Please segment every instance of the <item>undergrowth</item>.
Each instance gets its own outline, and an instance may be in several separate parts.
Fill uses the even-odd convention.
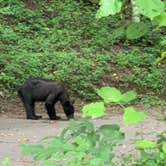
[[[124,73],[122,80],[118,80],[121,88],[125,84],[129,85],[128,82],[137,89],[143,89],[143,93],[148,92],[158,93],[164,86],[164,67],[154,63],[155,59],[160,56],[161,52],[165,51],[165,34],[164,30],[155,30],[155,32],[149,31],[145,36],[138,40],[134,40],[130,41],[125,38],[125,26],[119,14],[118,15],[97,20],[95,18],[96,11],[98,7],[96,3],[86,3],[83,1],[68,0],[62,1],[58,0],[46,1],[40,1],[2,0],[0,3],[0,60],[0,91],[12,94],[16,91],[17,87],[27,78],[32,77],[43,77],[53,79],[60,79],[77,95],[85,99],[91,99],[95,98],[95,89],[99,84],[101,87],[102,78],[106,75],[110,76],[110,80],[103,84],[112,84],[113,79],[111,72],[115,65],[118,73]],[[164,57],[160,63],[164,64]],[[127,83],[123,81],[124,79]]]

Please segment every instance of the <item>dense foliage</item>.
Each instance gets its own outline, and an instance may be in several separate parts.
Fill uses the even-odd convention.
[[[95,118],[105,115],[105,105],[114,103],[121,107],[124,112],[123,117],[123,123],[127,125],[138,122],[146,118],[145,112],[138,112],[132,107],[126,104],[136,98],[136,94],[133,90],[123,93],[115,88],[106,86],[97,91],[97,87],[103,85],[112,85],[124,89],[134,88],[140,93],[149,95],[155,93],[155,97],[165,90],[165,72],[166,44],[166,28],[160,28],[166,24],[164,8],[164,1],[158,0],[134,0],[137,6],[140,14],[140,22],[135,23],[131,22],[129,14],[125,11],[132,8],[123,4],[128,1],[114,0],[100,0],[99,6],[96,0],[67,0],[63,1],[59,0],[38,0],[34,1],[28,0],[1,0],[0,3],[0,72],[0,95],[4,93],[14,93],[19,85],[27,78],[32,77],[42,77],[62,80],[69,88],[73,92],[77,95],[85,99],[92,99],[96,97],[95,90],[103,100],[83,106],[83,118],[88,116]],[[24,153],[32,155],[34,159],[42,161],[46,166],[61,165],[88,165],[111,166],[115,165],[126,166],[163,166],[166,162],[166,136],[164,132],[159,135],[157,141],[141,140],[137,140],[135,143],[136,148],[140,150],[140,155],[136,160],[132,155],[121,157],[117,157],[123,161],[118,163],[114,159],[115,155],[113,149],[126,136],[120,130],[119,126],[115,124],[111,125],[103,125],[96,129],[91,122],[84,119],[79,122],[71,120],[66,128],[62,131],[61,135],[51,139],[42,145],[22,145]],[[10,160],[7,158],[0,164],[5,166],[10,164]],[[115,15],[102,19],[96,21],[95,16],[99,18],[110,15]]]
[[[129,23],[125,22],[120,14],[102,19],[96,21],[95,17],[98,6],[94,1],[84,1],[68,0],[64,1],[56,0],[48,1],[10,0],[2,0],[0,3],[0,60],[0,91],[7,92],[15,92],[17,88],[26,78],[33,77],[43,77],[53,79],[61,79],[76,95],[89,99],[95,97],[95,91],[96,87],[109,84],[124,88],[132,86],[139,90],[140,88],[144,92],[160,92],[163,87],[165,74],[163,69],[165,68],[164,62],[165,56],[160,57],[165,50],[166,46],[166,32],[164,28],[158,29],[152,29],[152,23],[147,20],[143,17],[148,26],[146,34],[142,37],[138,39],[131,39],[126,38],[126,27]],[[159,58],[159,64],[155,62]]]

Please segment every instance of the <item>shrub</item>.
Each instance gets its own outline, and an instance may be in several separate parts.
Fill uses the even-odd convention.
[[[156,54],[144,53],[141,52],[136,49],[132,50],[134,51],[127,51],[119,52],[114,55],[113,56],[114,59],[113,59],[121,69],[122,70],[124,70],[124,74],[126,71],[126,77],[129,82],[136,85],[136,87],[140,87],[146,90],[157,92],[157,91],[161,90],[164,84],[164,78],[163,80],[164,74],[164,70],[156,64]]]
[[[89,56],[84,57],[75,52],[56,52],[51,55],[44,55],[40,53],[24,53],[16,55],[11,55],[7,57],[2,54],[1,57],[2,60],[1,65],[0,82],[1,80],[0,90],[15,90],[23,81],[29,77],[42,77],[52,79],[57,79],[61,80],[68,85],[73,92],[88,99],[95,97],[94,92],[96,87],[99,83],[98,79],[99,80],[107,69],[105,67],[110,59],[109,55],[97,54],[95,56],[87,58]]]

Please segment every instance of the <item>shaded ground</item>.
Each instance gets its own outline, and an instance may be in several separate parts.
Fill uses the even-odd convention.
[[[42,142],[42,138],[49,136],[54,136],[60,133],[62,129],[66,126],[67,122],[61,110],[60,106],[58,106],[57,111],[65,120],[59,121],[49,121],[47,116],[43,108],[43,105],[39,104],[37,106],[37,112],[43,115],[43,119],[38,121],[30,120],[26,120],[22,105],[19,100],[13,100],[6,105],[1,102],[0,125],[0,161],[7,157],[11,159],[11,166],[31,166],[33,165],[32,161],[29,157],[21,155],[20,149],[18,146],[19,143],[25,143],[23,142],[32,143],[38,143]],[[115,149],[119,152],[130,152],[133,148],[133,144],[131,140],[135,137],[135,133],[141,129],[143,129],[146,134],[146,138],[155,138],[156,134],[161,131],[166,129],[166,122],[160,120],[156,120],[155,118],[151,116],[147,119],[141,123],[128,126],[122,126],[122,118],[121,114],[115,112],[109,111],[106,117],[98,119],[93,120],[96,127],[102,124],[106,124],[115,123],[121,125],[121,130],[125,132],[126,138],[123,142],[121,146]],[[79,110],[82,104],[80,102],[76,102],[76,109]],[[80,113],[76,112],[76,119],[80,119]],[[154,110],[148,112],[150,116],[150,113]]]

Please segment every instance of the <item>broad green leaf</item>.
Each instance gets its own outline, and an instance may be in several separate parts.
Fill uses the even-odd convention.
[[[125,113],[124,111],[123,118],[123,123],[125,124],[129,124],[136,123],[140,121],[145,119],[146,118],[146,114],[144,112],[140,112],[134,111],[136,110],[132,107],[128,107],[124,109]]]
[[[111,36],[112,40],[117,40],[117,39],[125,37],[126,33],[126,26],[125,25],[121,25],[121,26],[111,30],[111,34],[113,34]]]
[[[120,129],[119,125],[114,124],[112,125],[108,125],[110,124],[106,125],[102,125],[98,130],[104,135],[107,136],[111,134],[115,131],[119,131]]]
[[[105,161],[107,164],[111,156],[111,154],[109,152],[108,148],[103,148],[102,150],[102,147],[99,153],[100,155],[99,154],[100,157],[103,161],[104,162],[97,166],[104,166],[105,164],[104,165]]]
[[[100,7],[97,12],[96,17],[96,18],[100,19],[98,18],[105,17],[111,15],[113,15],[119,12],[120,12],[122,5],[122,1],[120,0],[100,0],[99,4],[100,6]]]
[[[164,143],[162,147],[162,149],[166,155],[166,143]]]
[[[103,87],[97,91],[97,94],[102,98],[103,98],[106,103],[115,102],[120,102],[120,101],[122,97],[122,96],[121,92],[117,89],[113,87],[114,88],[110,87]]]
[[[137,148],[146,149],[155,148],[157,146],[155,142],[147,140],[138,140],[138,142],[137,140],[135,144]]]
[[[152,19],[157,16],[158,16],[164,12],[164,3],[160,0],[135,0],[135,5],[139,7],[138,8],[139,13],[140,13],[145,16],[151,19]]]
[[[109,125],[103,125],[97,130],[100,132],[104,135],[104,138],[102,139],[109,139],[109,142],[110,140],[112,145],[113,145],[115,144],[124,138],[124,133],[123,133],[119,131],[120,129],[120,127],[119,126],[115,124],[111,125],[107,124]]]
[[[87,140],[89,140],[91,144],[92,145],[96,144],[97,141],[99,141],[100,137],[97,132],[92,132],[87,135]]]
[[[95,154],[96,158],[101,158],[103,162],[105,162],[109,160],[112,156],[112,153],[110,153],[111,151],[110,147],[106,146],[103,145],[106,145],[101,143],[103,143],[102,140],[104,139],[100,140],[99,144],[93,149],[92,150],[93,153]],[[110,143],[107,142],[106,144],[110,146]],[[104,165],[104,163],[102,164],[101,162],[99,166],[101,165],[102,166]]]
[[[125,93],[122,95],[121,101],[124,102],[128,103],[129,102],[135,99],[137,94],[136,93],[135,91],[129,91]]]
[[[164,26],[166,26],[166,12],[163,13],[158,16],[153,19],[158,23],[159,27]]]
[[[93,118],[97,118],[102,116],[105,115],[105,107],[103,102],[95,102],[84,106],[83,109],[83,117],[85,117],[89,116]]]
[[[140,38],[142,36],[148,31],[148,28],[146,24],[142,22],[135,22],[131,23],[127,28],[126,33],[127,38],[131,40]]]
[[[162,152],[160,152],[159,156],[161,160],[164,160],[166,156],[166,154]]]

